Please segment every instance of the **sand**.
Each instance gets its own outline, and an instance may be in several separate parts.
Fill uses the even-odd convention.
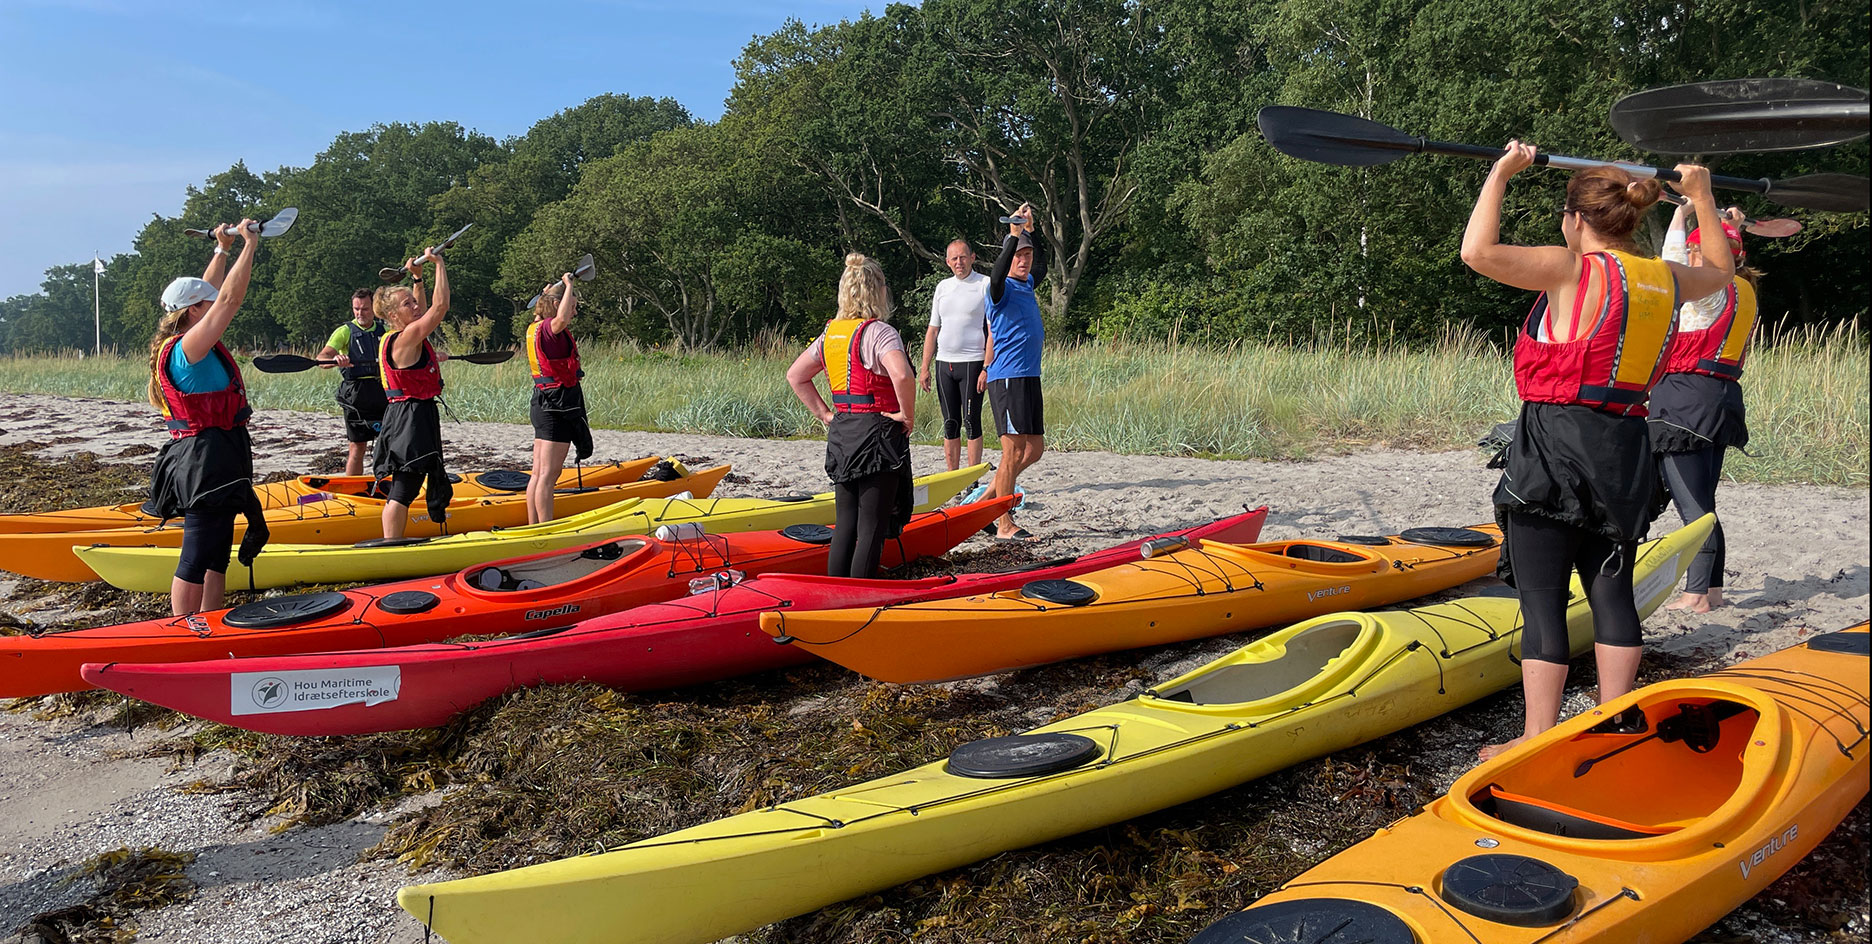
[[[421,941],[421,927],[393,905],[394,888],[413,878],[401,865],[356,859],[405,809],[377,810],[345,824],[273,833],[268,819],[248,816],[251,797],[187,790],[224,777],[234,760],[221,751],[182,765],[136,755],[178,732],[124,731],[89,717],[40,718],[0,712],[0,936],[35,913],[81,899],[84,884],[63,885],[77,862],[119,846],[152,844],[199,853],[189,873],[202,887],[193,902],[141,914],[142,941],[250,940],[288,930],[300,944]],[[1049,454],[1022,479],[1031,499],[1019,522],[1043,537],[1045,554],[1067,554],[1265,504],[1272,508],[1264,537],[1332,537],[1341,533],[1393,533],[1413,525],[1459,526],[1492,520],[1488,498],[1497,473],[1485,470],[1480,452],[1373,451],[1317,461],[1279,463],[1162,458],[1079,452]],[[1663,611],[1646,621],[1647,642],[1699,669],[1722,665],[1868,619],[1872,549],[1872,498],[1864,488],[1728,485],[1718,495],[1728,537],[1729,607],[1704,615]],[[47,458],[85,452],[145,464],[164,436],[145,405],[44,396],[0,395],[0,445],[39,442]],[[824,488],[821,443],[598,430],[598,459],[672,453],[692,462],[732,462],[736,472],[717,494],[758,496]],[[333,472],[342,464],[341,424],[330,415],[264,411],[254,421],[259,471]],[[444,423],[452,465],[524,467],[530,453],[530,433],[524,425]],[[914,459],[920,472],[941,469],[940,451],[918,446]],[[11,582],[0,580],[1,608],[17,613]],[[1187,662],[1228,647],[1218,644],[1180,661]],[[1658,528],[1677,526],[1669,511]]]

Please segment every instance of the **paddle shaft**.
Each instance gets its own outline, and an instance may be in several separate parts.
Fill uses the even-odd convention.
[[[1654,178],[1675,183],[1681,181],[1681,176],[1674,169],[1660,168],[1639,164],[1574,157],[1537,151],[1533,164],[1567,170],[1583,170],[1601,167],[1616,167],[1638,178]],[[1397,148],[1417,152],[1495,161],[1505,154],[1505,149],[1486,146],[1416,139],[1416,148]],[[1759,193],[1767,193],[1772,185],[1769,180],[1710,175],[1711,187]],[[1392,146],[1381,142],[1365,142],[1371,146],[1380,147]]]

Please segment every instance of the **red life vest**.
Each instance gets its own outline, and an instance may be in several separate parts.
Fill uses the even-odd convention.
[[[379,358],[380,374],[388,403],[414,399],[434,399],[441,393],[443,386],[438,359],[429,343],[425,338],[419,367],[397,368],[392,365],[391,354],[395,339],[400,332],[392,331],[385,334],[379,344]]]
[[[176,385],[170,374],[170,359],[175,347],[182,339],[179,335],[165,343],[159,351],[157,376],[163,402],[161,410],[172,438],[179,439],[192,436],[208,428],[234,429],[245,425],[251,414],[251,409],[244,392],[244,383],[238,365],[226,347],[218,341],[211,351],[220,359],[230,379],[229,386],[221,390],[204,393],[185,393]]]
[[[1703,329],[1677,332],[1665,363],[1665,373],[1696,373],[1731,380],[1740,379],[1749,341],[1756,323],[1758,313],[1755,289],[1746,279],[1737,276],[1725,290],[1727,301],[1722,312],[1713,323]]]
[[[1537,299],[1518,338],[1513,357],[1517,390],[1523,401],[1582,405],[1621,415],[1643,417],[1648,392],[1662,375],[1666,353],[1676,326],[1676,283],[1667,263],[1618,251],[1604,251],[1585,254],[1573,312],[1575,328],[1581,327],[1583,314],[1594,312],[1592,322],[1570,342],[1542,341],[1544,319],[1553,317],[1545,292]]]
[[[864,366],[859,349],[866,329],[870,323],[869,319],[835,319],[827,323],[823,344],[823,353],[835,411],[850,413],[874,413],[897,412],[900,408],[893,383],[887,374],[872,371]]]
[[[551,358],[546,356],[543,349],[541,335],[545,327],[549,325],[549,320],[539,320],[528,327],[526,342],[526,351],[531,372],[536,388],[545,389],[577,386],[583,374],[580,363],[576,341],[569,330],[562,335],[571,346],[571,354],[564,358]]]

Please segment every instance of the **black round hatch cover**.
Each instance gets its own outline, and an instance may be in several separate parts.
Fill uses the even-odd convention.
[[[239,628],[271,628],[297,624],[320,618],[342,610],[349,606],[349,597],[342,592],[327,591],[312,593],[286,595],[249,602],[230,610],[223,620],[226,625]]]
[[[1808,646],[1812,650],[1860,655],[1872,655],[1872,634],[1861,632],[1849,632],[1842,631],[1829,633],[1816,637],[1809,641]]]
[[[381,598],[377,604],[380,609],[393,614],[412,614],[425,612],[437,605],[439,599],[435,594],[418,590],[395,591]]]
[[[1417,937],[1408,924],[1384,908],[1362,901],[1333,898],[1312,898],[1277,902],[1229,915],[1205,929],[1190,940],[1188,944],[1348,944],[1355,941],[1364,944],[1418,944]]]
[[[377,538],[356,542],[352,546],[356,548],[390,548],[416,545],[428,542],[432,538],[426,537],[405,537],[401,538]]]
[[[1577,880],[1551,864],[1525,856],[1505,854],[1486,854],[1468,857],[1452,865],[1443,872],[1441,898],[1462,911],[1498,923],[1524,927],[1546,926],[1560,923],[1572,913]]]
[[[1071,769],[1092,761],[1101,753],[1097,743],[1081,735],[1058,733],[1016,735],[983,739],[962,745],[948,757],[946,771],[959,776],[994,779],[1034,777]]]
[[[1493,546],[1497,539],[1486,533],[1466,528],[1425,527],[1404,530],[1399,536],[1405,541],[1412,543],[1460,547],[1482,547]]]
[[[530,473],[516,470],[491,470],[475,475],[475,482],[487,488],[503,491],[525,491],[531,479]]]
[[[1369,535],[1339,535],[1336,540],[1341,543],[1375,546],[1389,545],[1391,541],[1389,537]]]
[[[795,524],[784,527],[779,533],[790,539],[810,544],[823,545],[829,544],[833,537],[833,528],[822,524]]]
[[[1072,580],[1054,579],[1027,582],[1021,589],[1021,594],[1025,597],[1051,603],[1068,606],[1076,606],[1088,604],[1097,599],[1097,591],[1088,585]]]

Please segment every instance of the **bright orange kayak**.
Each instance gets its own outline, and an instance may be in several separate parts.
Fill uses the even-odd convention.
[[[1593,709],[1474,768],[1422,811],[1375,834],[1196,936],[1191,944],[1308,940],[1298,930],[1336,928],[1341,939],[1404,944],[1457,941],[1479,944],[1578,944],[1582,942],[1668,944],[1685,941],[1770,885],[1812,849],[1865,797],[1872,782],[1867,625],[1863,624],[1704,676],[1658,683]],[[1642,725],[1613,723],[1633,707],[1645,716]]]
[[[888,682],[930,682],[975,676],[1111,651],[1175,642],[1282,624],[1333,611],[1385,605],[1446,589],[1492,572],[1499,554],[1499,532],[1493,524],[1471,528],[1420,528],[1397,536],[1335,541],[1293,540],[1240,545],[1205,541],[1068,580],[1036,581],[1018,589],[959,599],[865,609],[779,612],[763,616],[762,629],[779,639],[871,677]]]
[[[34,513],[0,515],[0,534],[64,532],[158,526],[161,522],[134,503]],[[304,503],[308,497],[328,494],[351,497],[373,496],[378,483],[374,476],[336,476],[304,475],[285,481],[258,485],[253,489],[265,510],[292,508]],[[626,484],[637,481],[660,460],[654,456],[630,461],[618,461],[563,471],[557,480],[557,488],[587,488]],[[523,471],[491,470],[451,476],[456,499],[524,493],[530,476]]]
[[[179,520],[170,526],[0,535],[0,569],[45,580],[84,581],[99,579],[73,552],[73,548],[102,545],[180,547],[183,529]],[[348,544],[381,538],[382,499],[322,493],[300,505],[266,512],[272,544]],[[415,538],[524,525],[528,514],[522,492],[452,500],[445,525],[434,524],[422,502],[411,507],[406,537]],[[555,497],[555,513],[560,518],[630,499],[667,497],[686,491],[698,497],[709,495],[731,468],[724,465],[694,473],[681,469],[682,475],[672,480],[646,480],[623,485],[562,491]],[[245,522],[237,519],[235,535],[237,545],[245,531]]]

